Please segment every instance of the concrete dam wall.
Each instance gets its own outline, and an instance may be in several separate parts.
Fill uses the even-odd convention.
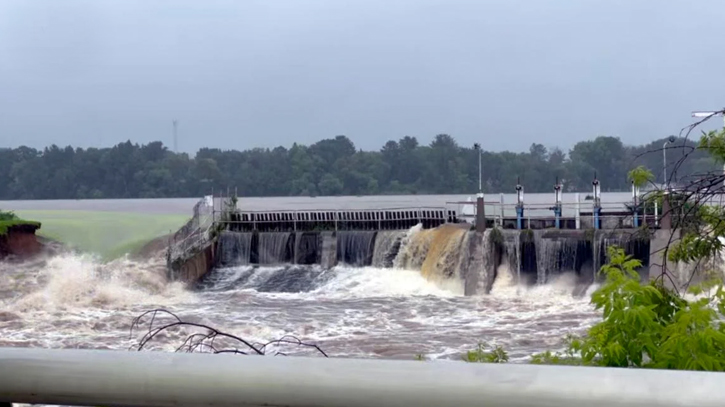
[[[607,246],[617,245],[644,263],[641,272],[643,279],[648,277],[650,250],[650,239],[637,237],[630,231],[558,230],[510,230],[490,229],[483,232],[472,231],[468,224],[446,224],[430,229],[424,229],[421,224],[406,230],[307,231],[287,232],[236,231],[226,230],[219,233],[213,253],[213,267],[218,268],[249,266],[315,266],[319,269],[328,269],[336,266],[355,267],[398,268],[417,270],[428,280],[440,282],[457,281],[463,284],[466,296],[489,292],[503,266],[521,285],[545,284],[565,273],[576,276],[577,284],[585,287],[600,278],[596,272],[606,261]],[[205,262],[211,256],[205,253]]]

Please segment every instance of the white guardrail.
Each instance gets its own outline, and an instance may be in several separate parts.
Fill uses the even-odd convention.
[[[390,406],[443,407],[488,406],[492,407],[539,406],[553,407],[672,406],[722,407],[725,403],[725,374],[718,373],[612,368],[595,368],[501,364],[474,364],[442,361],[434,362],[270,356],[251,356],[94,350],[59,350],[16,348],[0,348],[0,402],[101,406],[234,406],[345,407]]]

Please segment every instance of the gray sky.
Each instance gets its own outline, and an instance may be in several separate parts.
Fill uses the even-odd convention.
[[[436,0],[172,0],[1,0],[0,5],[0,147],[15,147],[23,144],[39,148],[50,144],[103,147],[128,139],[141,143],[159,140],[172,147],[171,119],[179,119],[179,150],[194,151],[203,146],[236,149],[307,143],[345,133],[361,149],[378,149],[387,140],[411,135],[428,144],[436,133],[450,133],[464,146],[480,141],[486,150],[526,150],[533,141],[567,149],[575,143],[601,134],[619,136],[627,144],[638,144],[671,134],[691,122],[691,110],[725,108],[724,54],[720,44],[725,11],[721,0],[678,1],[610,0]]]

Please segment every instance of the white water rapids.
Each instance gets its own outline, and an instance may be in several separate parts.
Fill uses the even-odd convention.
[[[89,257],[66,254],[22,264],[0,263],[0,346],[27,347],[126,349],[137,342],[143,332],[129,333],[133,318],[147,310],[164,307],[188,321],[201,322],[252,341],[263,342],[289,334],[318,345],[333,357],[375,357],[412,359],[417,353],[433,358],[455,358],[481,341],[503,346],[514,360],[524,360],[532,353],[561,347],[563,337],[568,333],[581,333],[600,318],[588,301],[591,289],[582,297],[571,296],[575,283],[566,274],[545,285],[519,288],[505,264],[500,267],[491,294],[464,298],[458,284],[440,286],[423,278],[420,271],[396,269],[336,267],[326,271],[316,267],[282,267],[254,268],[247,266],[216,270],[201,289],[189,290],[179,283],[166,283],[164,259],[136,262],[122,259],[104,265]],[[188,331],[161,336],[157,347],[170,350],[180,345]]]

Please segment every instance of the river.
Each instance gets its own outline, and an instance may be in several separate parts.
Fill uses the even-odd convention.
[[[90,255],[65,253],[21,264],[0,263],[0,346],[67,348],[127,349],[137,343],[144,331],[129,332],[134,317],[147,310],[163,307],[188,321],[206,324],[255,342],[264,342],[287,335],[294,335],[305,342],[317,344],[332,357],[362,357],[412,359],[420,353],[431,359],[456,358],[482,341],[501,346],[508,351],[513,361],[524,361],[534,352],[561,348],[566,333],[582,333],[600,318],[588,301],[593,286],[582,296],[574,296],[575,276],[561,274],[544,286],[519,286],[506,263],[500,266],[491,294],[465,297],[459,285],[430,281],[415,269],[338,266],[325,271],[315,266],[290,266],[266,267],[237,266],[216,270],[198,287],[191,289],[166,281],[164,256],[137,261],[118,259],[104,264]],[[141,211],[148,213],[189,212],[196,199],[167,200],[55,201],[17,201],[0,203],[3,208],[20,210],[39,209]],[[174,350],[192,330],[184,330],[166,335],[151,343],[151,349]],[[284,198],[285,207],[295,207],[316,198]],[[288,345],[278,349],[288,354],[306,354],[311,350]],[[349,202],[355,199],[375,205],[372,198],[328,199],[356,207]],[[265,198],[258,204],[268,208],[281,202],[275,198]],[[384,206],[395,206],[404,202],[392,198]],[[453,201],[463,197],[441,197]]]

